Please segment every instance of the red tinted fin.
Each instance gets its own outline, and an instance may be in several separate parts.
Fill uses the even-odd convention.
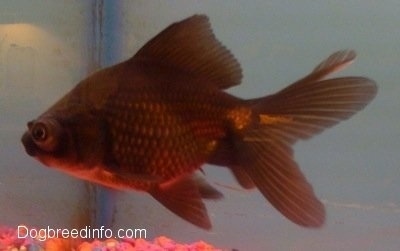
[[[171,211],[182,218],[191,223],[201,228],[206,229],[211,229],[211,223],[208,216],[206,208],[201,198],[201,194],[199,190],[198,186],[193,179],[189,178],[184,178],[173,181],[166,184],[162,184],[156,189],[149,192],[154,198]]]
[[[226,47],[219,42],[214,35],[207,16],[201,15],[196,15],[176,23],[172,24],[143,46],[132,59],[138,62],[144,62],[158,66],[171,67],[172,70],[178,70],[198,76],[214,84],[220,89],[225,89],[240,84],[242,76],[241,68],[238,62]]]
[[[267,97],[245,101],[253,108],[255,120],[250,128],[236,142],[237,158],[239,163],[268,201],[284,215],[292,221],[300,225],[310,227],[317,227],[323,224],[325,217],[324,207],[315,195],[311,186],[301,172],[293,158],[291,145],[299,139],[307,139],[320,132],[350,117],[363,108],[375,97],[377,90],[374,81],[361,77],[349,77],[321,80],[328,74],[339,69],[354,59],[355,55],[351,52],[337,52],[316,67],[311,74],[277,93]]]
[[[235,158],[235,150],[234,143],[230,140],[226,139],[220,141],[217,148],[207,161],[210,164],[222,166],[229,167],[238,182],[241,186],[243,188],[247,189],[251,189],[255,187],[253,182],[243,168],[243,167],[239,166]]]
[[[255,186],[254,182],[252,180],[244,169],[243,167],[233,166],[230,167],[230,168],[236,179],[241,186],[242,188],[249,189],[253,189]]]
[[[349,118],[357,112],[361,110],[375,97],[377,90],[375,83],[370,79],[359,77],[346,77],[314,82],[305,82],[296,86],[297,88],[286,89],[272,96],[267,97],[264,101],[258,103],[255,107],[259,116],[259,126],[264,128],[263,131],[270,130],[285,139],[288,143],[292,143],[299,139],[307,139],[340,122]]]
[[[310,74],[293,84],[304,82],[310,82],[317,81],[322,79],[328,75],[341,70],[346,67],[353,62],[356,57],[355,51],[351,50],[342,50],[336,52],[332,54],[318,65],[314,69]]]
[[[249,140],[245,138],[242,142],[238,143],[239,159],[240,163],[246,163],[245,170],[260,191],[271,204],[287,218],[297,224],[307,227],[319,227],[324,223],[325,217],[325,210],[323,205],[315,195],[311,186],[305,178],[294,160],[291,148],[271,135],[271,138],[265,138],[265,135],[257,135],[257,133],[251,133],[248,138],[257,138],[263,136],[265,142]]]
[[[377,87],[374,81],[363,77],[346,77],[316,81],[329,73],[338,69],[349,63],[355,56],[354,52],[347,52],[342,51],[333,54],[328,59],[324,61],[308,76],[298,81],[279,92],[273,95],[262,98],[247,101],[254,109],[259,117],[261,127],[272,132],[291,143],[295,142],[298,139],[306,139],[334,125],[343,120],[347,119],[360,110],[361,110],[374,98],[377,92]]]
[[[216,200],[221,199],[223,198],[223,194],[217,190],[217,189],[212,186],[204,179],[199,175],[194,175],[192,178],[192,179],[196,184],[198,188],[201,198],[208,199]]]

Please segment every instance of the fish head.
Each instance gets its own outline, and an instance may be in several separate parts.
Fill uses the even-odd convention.
[[[21,139],[23,145],[27,154],[37,159],[44,164],[50,166],[56,159],[60,160],[67,155],[68,147],[68,142],[67,132],[60,121],[54,118],[49,117],[45,117],[34,120],[27,123],[27,131],[23,135]]]
[[[85,109],[81,109],[77,104],[71,104],[60,109],[51,109],[40,116],[38,118],[27,123],[27,129],[21,139],[23,145],[27,154],[34,158],[46,166],[68,173],[74,176],[88,176],[88,173],[95,168],[110,166],[114,164],[109,137],[109,131],[106,124],[99,113],[89,112]]]

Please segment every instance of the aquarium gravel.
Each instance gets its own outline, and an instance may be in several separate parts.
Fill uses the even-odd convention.
[[[213,246],[202,241],[195,242],[190,244],[179,243],[171,239],[164,236],[157,237],[152,242],[145,239],[131,239],[127,238],[118,240],[114,239],[99,240],[87,241],[75,239],[51,238],[42,241],[37,238],[25,237],[27,238],[19,238],[18,234],[18,230],[6,227],[0,227],[0,250],[15,251],[63,251],[71,250],[78,251],[139,251],[147,251],[145,250],[154,251],[212,251],[223,250],[213,247]]]

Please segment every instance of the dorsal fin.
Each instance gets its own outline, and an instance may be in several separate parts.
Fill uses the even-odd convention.
[[[220,89],[225,89],[240,84],[242,76],[241,68],[238,62],[226,47],[221,44],[215,37],[213,33],[207,16],[203,15],[195,15],[171,25],[165,29],[143,46],[136,54],[133,58],[137,63],[141,61],[153,64],[160,64],[195,75],[207,80],[216,85]]]

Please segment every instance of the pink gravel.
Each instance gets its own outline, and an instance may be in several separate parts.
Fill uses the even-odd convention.
[[[71,239],[53,238],[42,241],[28,237],[24,238],[18,238],[18,233],[16,229],[4,227],[0,227],[0,250],[21,251],[35,250],[36,251],[67,251],[71,250],[78,251],[148,251],[223,251],[205,242],[201,241],[189,244],[179,243],[164,236],[157,237],[152,242],[145,239],[119,239],[96,240],[89,242],[76,239]]]

